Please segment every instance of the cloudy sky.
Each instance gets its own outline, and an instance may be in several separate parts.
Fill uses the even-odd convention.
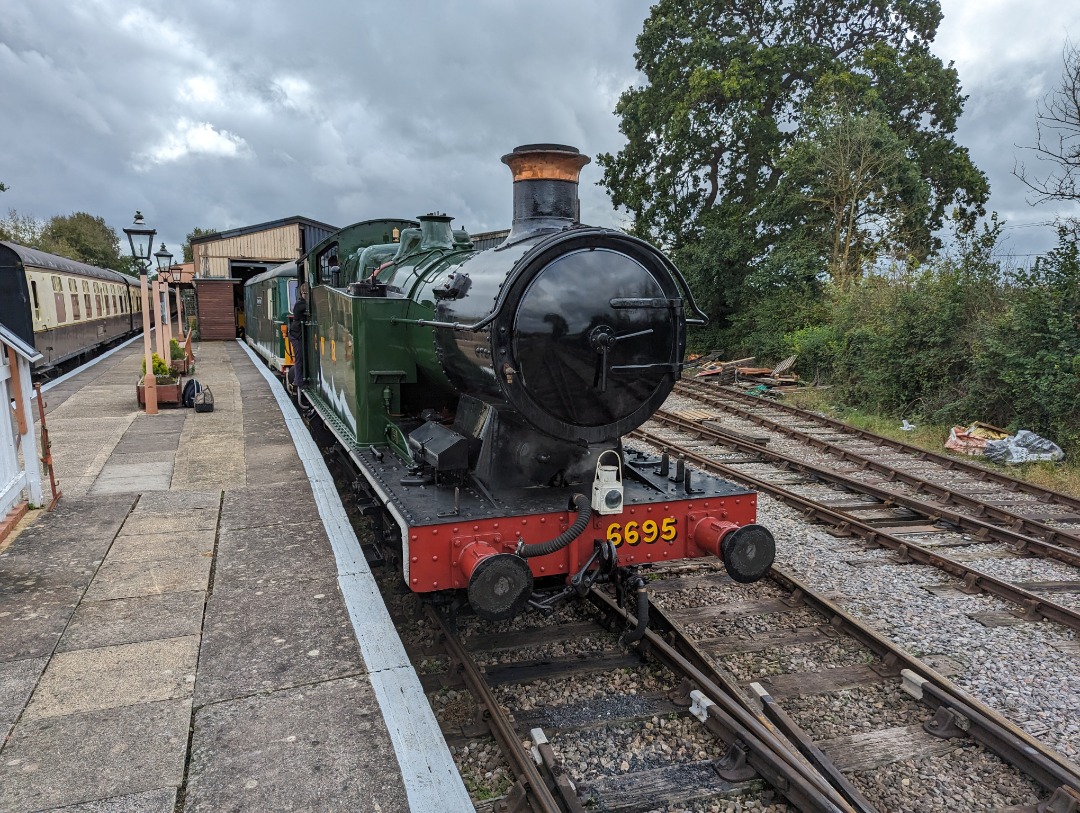
[[[277,0],[194,0],[132,3],[127,0],[0,0],[0,180],[9,186],[0,206],[43,219],[80,210],[101,216],[120,233],[138,207],[175,254],[193,226],[223,230],[298,214],[339,226],[369,218],[445,211],[471,232],[506,227],[511,213],[510,175],[498,158],[519,144],[544,141],[572,144],[591,156],[623,146],[613,109],[621,91],[641,81],[634,68],[634,41],[648,12],[649,0],[548,0],[543,5],[506,0],[284,3]],[[1027,189],[1011,174],[1016,161],[1032,162],[1032,155],[1014,146],[1034,143],[1036,102],[1060,84],[1064,40],[1080,41],[1080,7],[1059,0],[941,0],[945,17],[934,49],[944,61],[955,61],[968,102],[957,136],[992,182],[991,208],[1009,222],[1004,249],[1020,258],[1052,248],[1054,203],[1031,208]],[[621,219],[596,183],[601,174],[593,163],[582,172],[583,221],[617,226]]]

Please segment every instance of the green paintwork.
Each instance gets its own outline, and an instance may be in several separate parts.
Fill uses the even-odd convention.
[[[285,341],[280,328],[286,323],[295,298],[297,279],[296,262],[288,262],[253,277],[245,283],[244,293],[245,303],[246,340],[267,362],[273,369],[280,371],[285,357]]]
[[[394,227],[403,232],[416,224],[410,221],[369,221],[344,228],[322,242],[303,258],[305,279],[318,280],[325,265],[319,259],[335,248],[342,267],[350,272],[338,288],[319,283],[311,286],[309,327],[307,332],[306,377],[321,403],[349,431],[358,445],[391,444],[401,449],[405,444],[393,418],[409,410],[411,405],[402,401],[411,392],[422,393],[426,403],[438,406],[440,392],[448,407],[457,402],[455,392],[438,365],[431,328],[414,324],[415,320],[435,318],[435,300],[430,291],[470,252],[456,246],[415,252],[398,260],[388,277],[401,292],[387,297],[359,297],[348,294],[344,288],[354,275],[366,247],[384,245],[383,239]]]

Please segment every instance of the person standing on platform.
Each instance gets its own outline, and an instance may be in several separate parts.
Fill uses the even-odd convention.
[[[303,347],[304,324],[307,320],[308,314],[308,308],[306,299],[309,287],[304,283],[299,287],[297,299],[294,305],[291,317],[291,321],[288,331],[288,335],[292,349],[294,364],[292,370],[292,380],[294,387],[299,388],[303,381],[303,366],[304,362]]]

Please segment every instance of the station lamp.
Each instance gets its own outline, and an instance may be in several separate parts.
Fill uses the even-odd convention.
[[[136,211],[133,224],[123,229],[129,240],[131,255],[138,269],[141,283],[141,291],[143,318],[145,374],[143,378],[145,407],[146,414],[151,415],[157,414],[156,378],[154,374],[150,333],[150,306],[147,277],[153,239],[157,231],[146,224],[140,211]]]
[[[160,249],[154,255],[157,262],[158,271],[157,280],[161,282],[163,290],[159,296],[155,285],[155,306],[158,311],[158,329],[164,331],[160,344],[162,348],[161,356],[168,361],[171,356],[171,322],[169,316],[169,284],[171,280],[173,254],[166,249],[165,243],[161,243]],[[164,307],[161,313],[162,303]]]

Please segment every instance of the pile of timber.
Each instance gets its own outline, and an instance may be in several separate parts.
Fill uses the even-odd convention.
[[[762,385],[775,389],[792,389],[802,386],[802,382],[793,370],[796,356],[792,355],[773,367],[757,367],[751,366],[755,359],[751,357],[732,361],[712,360],[700,364],[696,377],[712,377],[718,385],[732,385],[748,388]]]

